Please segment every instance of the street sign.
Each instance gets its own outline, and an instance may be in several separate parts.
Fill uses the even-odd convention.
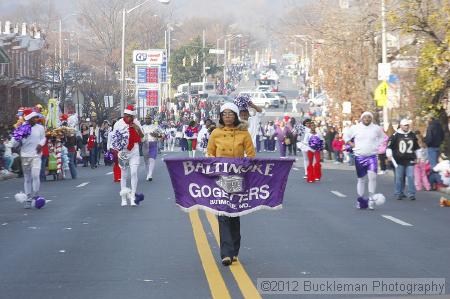
[[[133,64],[150,65],[161,65],[163,62],[163,58],[165,54],[164,50],[160,49],[153,49],[149,50],[134,50],[133,53]]]
[[[151,67],[141,66],[137,66],[137,83],[140,84],[152,84],[159,83],[159,67],[157,66]]]
[[[388,95],[388,85],[386,81],[384,81],[376,88],[374,97],[376,102],[377,102],[377,106],[381,107],[385,107],[383,106],[387,105]]]
[[[224,55],[225,53],[226,52],[222,49],[210,49],[209,52],[209,54],[215,54],[220,55],[218,54]]]
[[[139,88],[138,91],[138,98],[139,102],[143,102],[144,103],[144,107],[148,108],[151,107],[158,107],[159,105],[159,91],[157,88],[156,90],[148,88]]]
[[[113,96],[104,96],[104,104],[105,108],[112,108],[113,106]]]
[[[391,73],[391,64],[389,63],[379,63],[378,66],[378,80],[381,81],[385,81],[389,80],[389,77]]]
[[[344,101],[343,104],[343,113],[346,114],[351,114],[351,102],[349,101]]]

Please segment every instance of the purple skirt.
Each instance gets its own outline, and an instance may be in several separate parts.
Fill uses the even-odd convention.
[[[156,159],[158,151],[158,142],[154,141],[155,142],[148,142],[148,147],[149,147],[148,151],[149,155],[149,158]]]
[[[378,167],[378,162],[376,154],[371,156],[356,156],[355,159],[355,165],[358,179],[366,176],[368,172],[368,171],[372,171],[376,173],[377,173]]]

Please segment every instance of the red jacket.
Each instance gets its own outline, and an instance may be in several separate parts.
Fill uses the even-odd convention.
[[[334,151],[342,151],[345,144],[344,140],[340,139],[342,140],[334,139],[332,142],[332,147]]]

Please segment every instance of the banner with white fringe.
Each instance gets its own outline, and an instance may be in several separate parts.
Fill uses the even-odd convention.
[[[241,216],[262,209],[272,210],[281,208],[285,189],[289,173],[295,159],[237,158],[166,158],[164,161],[168,169],[175,194],[176,203],[183,210],[187,212],[196,209],[201,209],[209,211],[217,215],[223,215],[231,217]]]

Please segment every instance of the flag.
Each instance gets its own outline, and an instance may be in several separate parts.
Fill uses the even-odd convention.
[[[293,164],[294,159],[228,158],[169,158],[164,160],[168,169],[175,195],[176,203],[181,209],[187,212],[196,209],[201,209],[209,211],[217,215],[222,215],[233,217],[244,215],[260,209],[277,209],[281,208],[288,176]]]

